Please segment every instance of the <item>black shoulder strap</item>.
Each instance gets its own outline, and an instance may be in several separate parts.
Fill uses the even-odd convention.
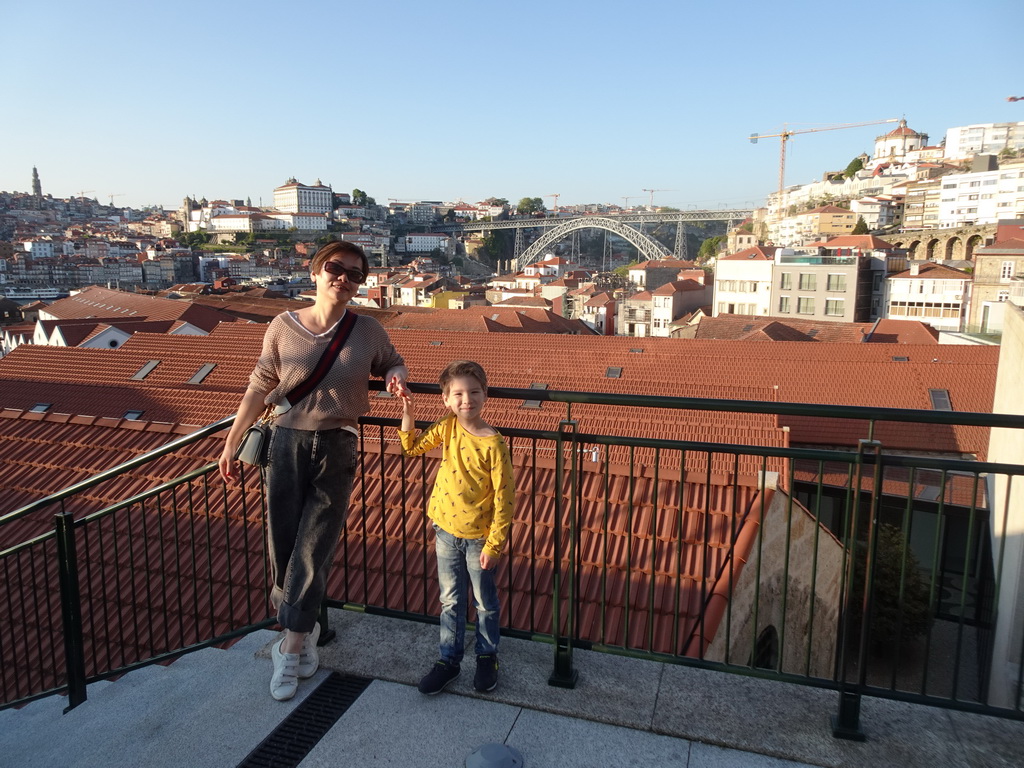
[[[348,338],[356,322],[358,316],[349,308],[340,323],[330,343],[311,374],[306,380],[294,388],[286,397],[287,401],[293,406],[312,391],[320,382],[333,364]]]

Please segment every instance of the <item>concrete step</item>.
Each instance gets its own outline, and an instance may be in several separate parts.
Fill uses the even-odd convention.
[[[186,766],[218,768],[237,764],[271,732],[329,673],[323,670],[300,686],[298,695],[289,702],[276,702],[269,696],[270,662],[255,655],[276,638],[276,633],[265,631],[251,634],[228,650],[206,649],[187,656],[166,667],[154,665],[131,672],[114,682],[89,686],[89,700],[64,716],[65,697],[49,697],[22,709],[0,712],[0,751],[5,765],[87,767]]]

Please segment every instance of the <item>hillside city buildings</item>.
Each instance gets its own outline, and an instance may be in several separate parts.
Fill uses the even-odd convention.
[[[136,211],[83,196],[59,200],[45,193],[38,169],[32,168],[31,193],[0,193],[0,292],[18,304],[55,299],[91,285],[154,293],[201,283],[206,293],[269,287],[288,297],[306,290],[304,265],[320,243],[337,237],[359,243],[378,267],[357,301],[367,307],[461,308],[484,305],[542,309],[581,322],[594,333],[640,336],[691,335],[702,318],[731,314],[792,320],[859,323],[891,319],[919,321],[948,335],[971,331],[999,334],[1002,304],[1020,294],[1020,244],[1024,231],[1012,222],[1024,220],[1024,122],[980,124],[948,128],[939,144],[929,144],[929,135],[903,121],[875,139],[872,155],[862,154],[843,172],[825,172],[820,181],[788,187],[770,197],[750,220],[730,229],[717,253],[703,263],[667,258],[640,263],[613,276],[610,269],[628,264],[630,251],[625,242],[606,235],[602,258],[586,257],[575,245],[567,255],[550,254],[519,272],[489,274],[491,266],[472,259],[487,239],[470,228],[475,222],[517,218],[508,201],[493,199],[479,203],[389,200],[385,206],[359,190],[341,192],[317,178],[311,185],[292,177],[272,190],[273,206],[253,205],[251,201],[185,197],[179,209]],[[616,215],[618,206],[560,206],[559,216]],[[526,227],[523,247],[538,234]]]

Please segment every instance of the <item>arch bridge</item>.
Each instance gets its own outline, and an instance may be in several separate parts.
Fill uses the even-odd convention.
[[[603,229],[624,239],[637,248],[640,260],[657,259],[674,255],[666,247],[637,229],[617,220],[608,217],[588,216],[564,220],[558,225],[548,230],[521,253],[516,256],[515,267],[517,272],[538,259],[545,250],[574,232],[591,228]],[[677,231],[677,252],[686,246],[680,244],[680,240],[685,236],[681,225]]]
[[[689,223],[724,222],[729,226],[752,216],[752,209],[707,209],[664,212],[629,213],[605,216],[589,214],[570,217],[516,218],[502,221],[465,223],[435,226],[434,231],[456,234],[460,232],[483,232],[501,229],[515,229],[514,255],[516,270],[520,271],[539,257],[548,248],[565,237],[585,229],[603,229],[624,239],[637,248],[640,258],[644,260],[669,256],[686,259],[685,226]],[[672,252],[642,231],[645,224],[676,223],[675,247]],[[547,229],[536,241],[524,250],[523,229]],[[639,228],[630,225],[639,224]]]
[[[910,231],[880,236],[886,241],[898,248],[906,249],[910,260],[973,260],[975,250],[994,241],[996,233],[996,224],[986,224],[951,228]]]

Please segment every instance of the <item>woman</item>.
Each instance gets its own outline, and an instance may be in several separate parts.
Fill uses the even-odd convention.
[[[345,344],[321,382],[299,402],[289,405],[284,397],[310,376],[347,311],[346,307],[368,275],[368,261],[360,246],[346,242],[332,242],[317,252],[309,267],[317,296],[312,306],[282,313],[271,322],[264,337],[263,348],[218,462],[224,480],[237,480],[238,468],[234,456],[244,432],[269,403],[278,406],[270,436],[265,476],[268,511],[268,535],[273,582],[272,599],[285,635],[271,647],[274,670],[270,687],[273,698],[284,701],[295,696],[299,678],[312,677],[318,666],[317,641],[320,629],[317,620],[336,546],[345,519],[357,461],[358,418],[369,411],[367,382],[371,374],[386,379],[388,392],[402,396],[408,371],[378,321],[359,315]]]

